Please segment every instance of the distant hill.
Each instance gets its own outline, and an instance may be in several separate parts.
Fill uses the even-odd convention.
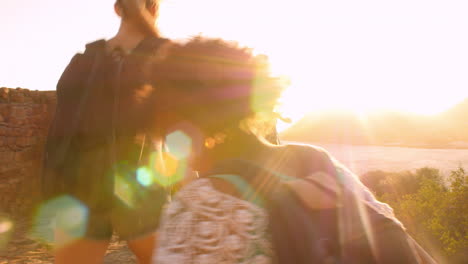
[[[382,112],[360,116],[349,112],[339,111],[330,111],[310,113],[282,134],[283,140],[298,141],[363,145],[383,145],[439,148],[468,148],[468,98],[454,107],[440,114],[432,116],[426,116],[396,112]]]

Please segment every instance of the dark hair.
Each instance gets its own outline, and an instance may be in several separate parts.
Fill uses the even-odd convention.
[[[247,120],[246,126],[261,136],[268,133],[265,128],[276,122],[275,108],[282,91],[283,86],[278,78],[274,78],[270,75],[268,58],[263,55],[253,55],[252,50],[247,48],[241,48],[235,43],[217,39],[208,39],[196,36],[185,44],[173,45],[166,58],[159,63],[154,71],[155,75],[155,84],[159,98],[157,114],[167,112],[175,113],[184,119],[190,120],[206,129],[216,132],[220,129],[235,126],[239,126],[239,122]]]
[[[157,36],[159,35],[154,24],[152,22],[150,18],[148,13],[142,12],[139,7],[138,0],[117,0],[116,2],[122,9],[126,17],[143,33],[148,36]],[[147,8],[158,3],[158,0],[146,0],[145,4]]]

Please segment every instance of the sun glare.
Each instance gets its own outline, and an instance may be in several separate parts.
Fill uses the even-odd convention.
[[[448,109],[464,99],[468,95],[459,89],[464,86],[457,79],[466,69],[463,57],[450,57],[455,61],[450,61],[429,49],[421,49],[430,42],[437,46],[446,44],[434,39],[435,34],[447,34],[445,30],[422,32],[415,38],[413,14],[398,10],[374,9],[356,4],[341,2],[343,10],[334,5],[294,1],[287,5],[282,1],[241,1],[230,3],[219,1],[206,0],[194,1],[175,0],[164,1],[161,11],[160,26],[164,35],[173,38],[184,38],[198,34],[210,37],[219,37],[229,40],[236,40],[242,45],[253,47],[256,53],[268,54],[274,74],[289,76],[292,84],[283,94],[279,111],[284,116],[296,122],[309,112],[325,110],[343,110],[360,114],[371,113],[381,110],[395,111],[423,115],[433,115]],[[193,10],[204,12],[199,6],[210,6],[210,12],[206,11],[206,15],[197,15],[190,24],[179,23],[180,17],[193,17]],[[397,13],[407,22],[405,26],[387,24]],[[434,22],[432,16],[418,15],[429,24]],[[279,130],[283,130],[292,125],[280,123]],[[231,20],[232,14],[243,14],[241,19],[237,16]],[[449,69],[445,65],[458,65]]]
[[[459,102],[460,98],[429,98],[422,98],[418,96],[400,98],[388,96],[387,98],[360,96],[359,93],[353,94],[345,91],[340,95],[339,91],[333,90],[331,91],[314,85],[313,81],[309,82],[299,82],[293,77],[291,77],[293,84],[284,91],[280,102],[279,112],[285,117],[292,119],[291,123],[278,122],[278,130],[282,132],[309,113],[314,112],[328,111],[332,110],[350,112],[362,118],[370,114],[387,111],[398,112],[426,116],[436,115],[449,109]]]
[[[467,36],[459,33],[466,26],[465,3],[459,9],[441,2],[424,5],[427,10],[422,13],[419,1],[389,1],[370,5],[365,1],[292,1],[250,0],[226,1],[204,0],[173,0],[162,1],[158,26],[162,35],[172,39],[184,39],[198,34],[232,40],[253,48],[255,52],[269,55],[274,74],[289,76],[292,84],[284,93],[280,110],[284,116],[296,121],[310,112],[333,109],[342,109],[360,113],[371,112],[384,109],[426,115],[432,115],[448,109],[466,98],[468,80],[465,76],[468,68]],[[37,75],[35,69],[44,60],[36,54],[29,56],[17,56],[15,51],[6,61],[4,68],[7,83],[28,88],[50,90],[54,89],[58,77],[74,52],[83,49],[83,42],[114,34],[119,20],[112,12],[112,1],[99,2],[98,6],[93,2],[93,8],[87,23],[83,25],[79,19],[72,18],[76,23],[49,30],[43,31],[38,28],[50,28],[52,22],[63,20],[60,11],[48,19],[40,19],[38,23],[23,22],[24,19],[33,19],[36,13],[26,13],[16,18],[17,23],[39,27],[31,31],[29,27],[19,27],[2,33],[12,39],[24,36],[32,39],[23,39],[17,43],[39,43],[42,50],[57,49],[57,46],[36,39],[53,39],[57,36],[56,32],[75,32],[60,45],[60,49],[46,54],[55,54],[43,72]],[[12,13],[18,8],[16,4],[7,5],[4,9]],[[12,43],[6,43],[5,51],[19,49]],[[90,4],[75,5],[83,13]],[[26,63],[19,58],[35,58]],[[96,30],[89,31],[89,24]],[[280,129],[290,126],[284,123]]]

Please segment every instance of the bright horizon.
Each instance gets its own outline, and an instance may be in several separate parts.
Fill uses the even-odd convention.
[[[468,97],[468,2],[464,0],[401,0],[385,1],[359,0],[312,1],[294,0],[287,1],[263,0],[163,0],[160,12],[159,27],[164,37],[179,39],[201,33],[206,36],[235,40],[269,56],[275,73],[290,76],[292,84],[283,96],[284,105],[281,110],[295,121],[310,111],[337,108],[363,112],[385,109],[422,114],[433,114],[448,109]],[[98,39],[111,37],[116,33],[119,22],[113,11],[114,0],[92,0],[70,1],[48,0],[39,1],[7,0],[2,2],[0,10],[0,35],[2,39],[0,50],[0,87],[20,87],[36,90],[54,90],[57,80],[74,53],[82,51],[86,43]]]

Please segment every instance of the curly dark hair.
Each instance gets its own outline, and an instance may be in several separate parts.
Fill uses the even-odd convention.
[[[278,78],[273,78],[270,73],[268,58],[263,55],[254,55],[251,49],[241,47],[236,43],[222,40],[199,37],[195,37],[184,44],[175,44],[168,53],[166,58],[160,61],[154,70],[158,112],[175,114],[183,119],[188,120],[202,127],[209,132],[216,132],[223,128],[238,126],[241,122],[252,132],[260,136],[270,133],[276,121],[275,109],[284,86]]]

